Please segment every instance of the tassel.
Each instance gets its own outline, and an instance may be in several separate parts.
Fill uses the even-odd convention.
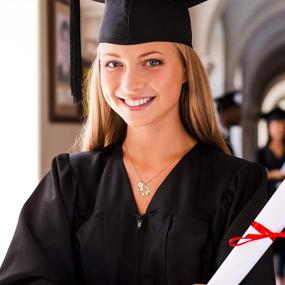
[[[70,0],[70,72],[71,72],[70,76],[70,80],[71,94],[73,97],[73,103],[79,104],[82,100],[82,85],[83,73],[82,68],[81,47],[81,43],[80,20],[80,0]]]

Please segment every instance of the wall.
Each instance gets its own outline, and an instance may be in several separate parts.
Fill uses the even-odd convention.
[[[80,128],[80,123],[54,123],[49,122],[48,113],[48,104],[49,100],[48,87],[48,66],[49,62],[48,55],[48,15],[47,13],[48,9],[47,5],[49,0],[41,0],[40,10],[41,18],[40,16],[41,36],[40,43],[41,59],[40,63],[41,69],[41,80],[40,103],[40,176],[41,176],[49,169],[51,160],[57,154],[64,152],[68,152]]]
[[[1,135],[0,146],[1,152],[0,175],[1,182],[0,191],[0,264],[1,264],[9,245],[13,235],[21,208],[36,186],[38,182],[39,172],[39,162],[38,158],[39,152],[39,129],[38,112],[39,104],[38,100],[39,86],[39,78],[38,21],[39,17],[38,8],[39,0],[31,0],[27,1],[17,0],[1,1],[0,18],[0,32],[1,36],[0,57],[1,106],[0,119]]]

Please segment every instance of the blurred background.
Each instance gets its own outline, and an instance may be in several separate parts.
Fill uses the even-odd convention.
[[[70,152],[75,138],[81,126],[81,108],[73,104],[69,88],[69,14],[68,1],[60,0],[0,0],[0,33],[1,37],[0,52],[1,109],[0,116],[1,135],[0,192],[0,263],[2,261],[13,234],[20,210],[26,200],[33,191],[41,178],[49,169],[52,158],[59,153]],[[234,100],[239,107],[239,120],[226,125],[221,121],[221,127],[226,133],[235,155],[254,161],[258,160],[257,151],[268,143],[268,122],[260,117],[261,112],[268,112],[277,107],[285,110],[285,0],[209,0],[191,10],[194,48],[200,56],[208,73],[214,98],[218,98],[227,92],[234,91]],[[81,0],[81,16],[83,69],[87,71],[96,53],[98,30],[104,4],[94,2],[90,0]],[[284,161],[285,148],[279,154],[278,159]]]

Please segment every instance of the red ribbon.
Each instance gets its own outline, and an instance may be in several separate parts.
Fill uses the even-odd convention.
[[[285,238],[285,232],[275,233],[271,232],[271,231],[261,224],[255,221],[250,225],[254,228],[260,233],[258,234],[248,234],[244,237],[234,237],[229,240],[229,245],[233,247],[238,246],[257,240],[265,238],[269,238],[273,241],[275,241],[276,238]],[[243,242],[237,243],[241,240],[245,240]]]

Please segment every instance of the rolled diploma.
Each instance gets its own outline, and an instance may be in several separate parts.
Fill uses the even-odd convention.
[[[253,241],[233,248],[233,249],[207,284],[210,285],[219,285],[223,284],[230,285],[236,285],[240,283],[263,255],[272,243],[273,241],[269,238],[264,238],[262,239]],[[285,179],[283,181],[267,203],[258,215],[255,220],[256,221],[264,226],[272,232],[281,232],[285,227]],[[253,234],[259,234],[251,225],[244,234],[243,237],[250,233]],[[241,240],[237,243],[243,242]]]

